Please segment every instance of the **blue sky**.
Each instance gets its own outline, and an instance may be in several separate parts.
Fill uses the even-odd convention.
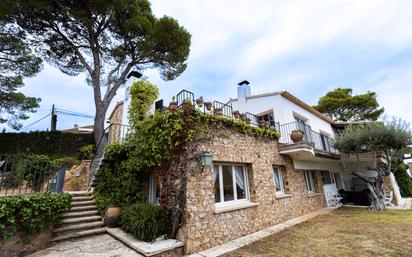
[[[318,98],[328,91],[337,87],[349,87],[354,89],[354,93],[362,93],[369,90],[377,92],[379,102],[386,110],[386,115],[395,115],[412,123],[410,103],[412,92],[412,18],[412,1],[328,1],[218,0],[205,1],[195,0],[176,0],[172,1],[154,0],[151,5],[156,16],[168,15],[177,19],[192,35],[191,53],[188,62],[188,69],[176,80],[167,82],[161,80],[156,70],[145,70],[144,75],[159,87],[161,95],[168,102],[171,97],[182,89],[188,89],[207,99],[226,101],[230,97],[235,97],[237,82],[246,79],[251,82],[252,93],[258,93],[287,90],[311,105],[316,104]],[[93,90],[85,83],[85,76],[70,77],[45,64],[44,70],[36,77],[25,80],[26,86],[21,90],[26,94],[42,98],[41,108],[26,121],[26,125],[46,115],[50,110],[53,103],[58,107],[83,113],[94,114]],[[92,119],[64,116],[59,116],[58,129],[70,128],[74,124],[85,125],[92,123]],[[22,131],[48,129],[51,121],[45,120]],[[120,89],[115,101],[123,99],[123,89]]]

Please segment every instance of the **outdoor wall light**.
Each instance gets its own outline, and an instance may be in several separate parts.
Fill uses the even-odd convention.
[[[201,161],[202,166],[211,166],[212,164],[213,155],[209,152],[205,151],[200,155]]]

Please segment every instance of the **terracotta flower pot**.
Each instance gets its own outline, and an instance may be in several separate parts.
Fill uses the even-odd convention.
[[[106,209],[105,218],[105,224],[109,227],[115,227],[117,226],[117,222],[120,215],[120,207],[116,206],[109,206],[107,210]]]
[[[295,143],[300,142],[303,140],[303,135],[304,137],[303,131],[299,130],[294,130],[296,131],[292,131],[290,136],[291,140]]]
[[[185,113],[192,113],[194,110],[194,106],[190,103],[192,102],[185,102],[185,100],[182,104],[182,108],[184,109]]]
[[[234,111],[233,114],[235,118],[239,119],[240,117],[240,112],[238,111]]]
[[[173,101],[174,102],[170,102],[169,106],[169,110],[174,111],[177,109],[177,103]]]

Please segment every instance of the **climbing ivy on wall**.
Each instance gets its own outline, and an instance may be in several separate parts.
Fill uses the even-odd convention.
[[[150,108],[154,101],[158,98],[159,92],[158,88],[150,82],[145,80],[141,80],[133,83],[130,89],[130,95],[131,99],[129,111],[129,119],[131,124],[135,124],[140,121],[144,119],[147,114],[150,110]]]
[[[182,110],[174,112],[157,112],[136,123],[133,123],[133,131],[122,144],[111,145],[106,148],[104,164],[97,175],[98,183],[95,189],[96,197],[102,199],[102,206],[97,207],[102,210],[110,201],[122,205],[145,201],[145,186],[151,172],[155,172],[160,175],[162,183],[161,198],[161,205],[167,209],[172,221],[172,230],[169,236],[173,238],[182,222],[185,202],[185,176],[184,172],[187,161],[187,153],[192,151],[198,142],[202,142],[209,136],[208,132],[212,129],[223,134],[230,128],[240,133],[262,138],[279,139],[280,133],[274,130],[254,127],[243,121],[220,116],[210,115],[195,111],[189,112]]]

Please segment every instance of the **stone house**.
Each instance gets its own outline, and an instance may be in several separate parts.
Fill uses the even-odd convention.
[[[333,138],[338,130],[345,125],[336,123],[307,104],[285,91],[256,95],[252,95],[248,81],[239,82],[237,98],[230,99],[226,104],[217,102],[214,108],[227,107],[232,118],[235,109],[245,114],[253,127],[263,120],[278,130],[282,136],[278,139],[263,139],[233,131],[228,128],[223,131],[210,130],[209,140],[199,143],[192,152],[188,162],[184,222],[177,235],[177,239],[185,242],[185,253],[191,253],[212,247],[330,205],[330,198],[339,193],[345,193],[347,202],[358,204],[368,204],[364,200],[356,202],[365,195],[366,185],[344,170],[342,161],[343,157],[333,147]],[[152,174],[147,197],[151,203],[158,204],[161,196],[161,185],[159,176]],[[366,153],[361,156],[366,175],[374,176],[373,166],[376,159],[386,162],[382,157]],[[397,186],[393,177],[389,177],[386,182],[386,188],[392,190]],[[293,131],[301,131],[302,137],[298,142],[291,139]],[[128,93],[123,106],[123,121],[125,116]],[[203,157],[212,158],[212,163],[201,162]],[[352,161],[345,159],[346,164]]]

